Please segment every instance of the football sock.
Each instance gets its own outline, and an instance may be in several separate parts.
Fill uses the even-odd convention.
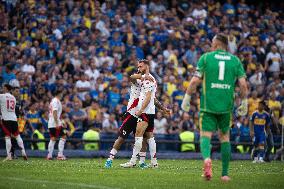
[[[264,149],[259,149],[259,155],[262,160],[264,156]]]
[[[116,154],[117,154],[117,150],[113,148],[112,149],[110,152],[109,158],[107,159],[112,160],[114,159]]]
[[[137,156],[141,150],[142,147],[143,137],[135,137],[135,142],[133,150],[133,154],[131,160],[129,160],[133,163],[136,163],[137,157]]]
[[[221,148],[222,164],[222,176],[228,176],[229,163],[231,154],[231,147],[230,142],[225,142],[221,143]]]
[[[211,148],[210,140],[212,140],[208,137],[202,136],[200,142],[200,147],[202,155],[202,156],[204,160],[210,158]]]
[[[20,147],[23,155],[26,155],[24,146],[23,141],[20,135],[19,134],[16,138],[18,146]]]
[[[48,147],[48,157],[52,157],[55,143],[56,143],[56,141],[50,140]]]
[[[61,138],[59,141],[58,146],[58,151],[59,149],[58,153],[58,156],[63,156],[64,144],[65,146],[66,139]]]
[[[139,155],[140,159],[139,164],[145,163],[146,156],[146,152],[139,152]]]
[[[157,165],[156,150],[156,143],[154,137],[153,137],[149,139],[148,138],[149,149],[151,157],[151,163],[155,165],[156,163]]]
[[[11,140],[11,138],[9,137],[5,137],[6,149],[8,158],[9,157],[11,157],[11,151],[10,153],[12,145]]]
[[[259,150],[258,148],[255,148],[253,152],[253,157],[256,158],[258,154]]]

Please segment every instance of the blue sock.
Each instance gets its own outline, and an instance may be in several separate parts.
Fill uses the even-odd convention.
[[[254,158],[257,157],[259,149],[258,151],[258,148],[255,148],[254,151],[253,156]]]
[[[262,159],[264,156],[264,149],[259,149],[259,154]]]

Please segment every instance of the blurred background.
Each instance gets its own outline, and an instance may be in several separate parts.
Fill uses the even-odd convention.
[[[45,150],[49,137],[47,127],[49,104],[52,97],[52,92],[58,89],[64,90],[62,118],[67,126],[68,143],[66,149],[99,150],[105,151],[110,149],[115,138],[128,102],[129,82],[128,76],[136,70],[136,60],[145,58],[151,61],[151,72],[159,83],[158,90],[156,95],[163,105],[172,109],[172,115],[167,117],[157,111],[154,131],[158,144],[157,151],[189,151],[198,152],[199,133],[198,118],[200,92],[193,96],[190,112],[183,112],[180,107],[185,91],[194,72],[199,56],[210,50],[211,41],[216,33],[222,32],[228,35],[229,41],[228,50],[239,57],[246,71],[249,87],[249,115],[244,117],[234,117],[231,133],[233,152],[240,153],[250,153],[252,141],[249,135],[249,117],[257,108],[259,100],[265,100],[272,119],[271,126],[274,141],[272,152],[281,146],[281,129],[284,124],[284,20],[284,1],[229,0],[225,1],[209,0],[202,1],[174,0],[170,1],[160,0],[127,0],[123,1],[109,0],[105,1],[87,0],[2,0],[0,4],[0,85],[7,83],[20,86],[20,93],[17,99],[23,107],[19,121],[19,128],[27,149]],[[4,133],[0,131],[1,139],[0,148],[4,148]],[[131,150],[131,142],[122,147],[126,150]],[[218,151],[219,147],[217,137],[213,149]],[[85,142],[89,140],[96,140],[100,142]],[[241,100],[237,97],[236,106]],[[236,87],[236,94],[240,91]]]

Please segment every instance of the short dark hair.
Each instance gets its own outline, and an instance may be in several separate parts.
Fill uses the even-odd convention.
[[[9,91],[13,90],[13,87],[12,86],[8,84],[4,84],[4,87],[7,88],[8,92]]]
[[[226,46],[228,46],[228,36],[222,33],[221,33],[219,34],[218,34],[215,36],[217,40],[221,42]]]
[[[56,96],[64,92],[60,89],[57,89],[53,91],[53,95]]]
[[[143,63],[150,66],[150,64],[149,60],[145,59],[139,59],[138,61],[139,63]]]

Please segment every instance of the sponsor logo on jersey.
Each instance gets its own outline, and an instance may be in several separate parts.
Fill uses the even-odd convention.
[[[231,86],[227,84],[213,83],[211,83],[211,88],[224,89],[231,89]]]

